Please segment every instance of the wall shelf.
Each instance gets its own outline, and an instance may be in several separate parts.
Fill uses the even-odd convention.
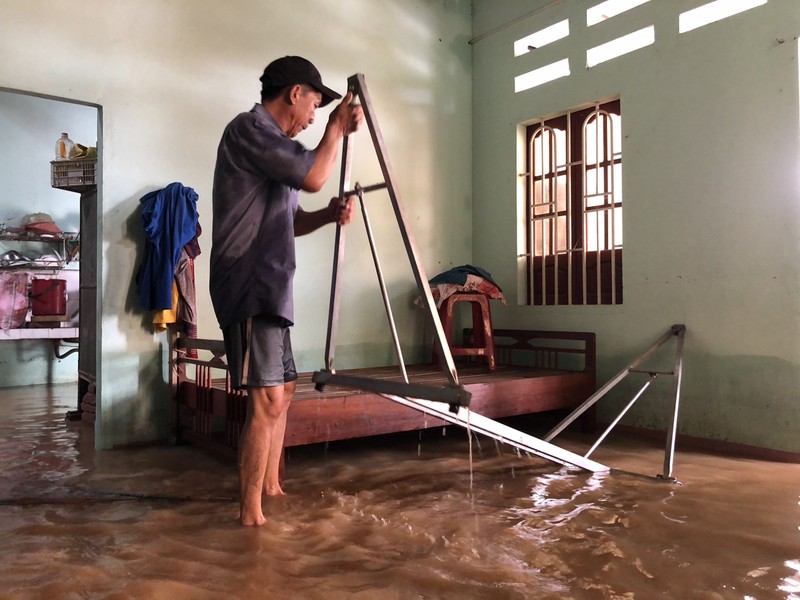
[[[42,233],[14,229],[0,231],[0,246],[4,248],[0,255],[11,246],[18,248],[22,245],[33,244],[42,244],[58,248],[59,252],[55,254],[51,253],[46,253],[39,258],[18,261],[4,265],[5,261],[0,261],[0,271],[59,271],[64,269],[66,265],[73,261],[70,257],[71,252],[79,239],[79,234],[74,232]],[[12,242],[8,244],[2,242]]]
[[[67,271],[79,271],[79,261],[75,258],[79,234],[74,232],[60,232],[54,233],[29,231],[19,228],[0,230],[0,256],[5,257],[8,250],[16,250],[21,260],[0,260],[0,273],[28,273],[29,282],[38,278],[51,279]],[[65,327],[56,319],[51,323],[40,323],[30,326],[0,330],[0,340],[47,339],[58,340],[79,338],[79,330],[78,326]],[[37,320],[29,313],[26,321]]]
[[[28,328],[0,329],[0,340],[42,339],[77,339],[79,336],[79,327],[62,327],[60,328]]]

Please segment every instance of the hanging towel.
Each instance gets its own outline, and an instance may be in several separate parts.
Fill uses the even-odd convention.
[[[197,235],[198,215],[196,205],[198,195],[193,189],[176,182],[160,190],[148,193],[140,199],[141,211],[141,223],[146,235],[145,253],[136,278],[140,306],[146,310],[159,310],[172,309],[172,287],[181,249]]]

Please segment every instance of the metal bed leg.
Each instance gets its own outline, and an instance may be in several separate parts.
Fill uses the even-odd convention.
[[[631,401],[626,405],[585,455],[587,457],[593,452],[650,385],[658,375],[668,375],[673,377],[672,397],[673,401],[672,417],[668,428],[664,459],[663,472],[658,478],[671,481],[676,481],[672,476],[675,443],[676,439],[682,372],[684,340],[686,328],[684,324],[675,324],[645,352],[612,378],[557,425],[544,438],[545,442],[550,442],[587,410],[595,404],[616,385],[631,373],[641,373],[648,374],[650,378]],[[674,336],[676,340],[675,363],[672,371],[662,371],[638,368],[660,348]]]

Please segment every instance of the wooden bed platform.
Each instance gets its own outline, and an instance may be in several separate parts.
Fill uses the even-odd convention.
[[[492,419],[576,407],[595,392],[595,333],[496,329],[493,333],[498,367],[493,370],[476,362],[457,363],[459,381],[472,395],[470,409]],[[225,458],[235,458],[246,409],[246,393],[229,389],[223,341],[178,338],[173,341],[171,352],[171,375],[173,391],[173,437],[175,442],[189,442]],[[309,372],[300,375],[295,395],[289,409],[285,445],[289,447],[436,427],[446,423],[440,419],[409,408],[372,393],[327,385],[322,393],[316,391]],[[407,366],[410,383],[445,386],[447,379],[440,367],[431,364]],[[399,366],[336,371],[340,373],[403,382]],[[465,339],[469,339],[470,330],[465,330]]]

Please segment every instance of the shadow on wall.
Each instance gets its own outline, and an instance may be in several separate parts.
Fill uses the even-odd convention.
[[[105,240],[116,239],[116,247],[105,249],[105,262],[104,306],[124,307],[124,313],[109,322],[110,317],[105,317],[102,368],[99,372],[101,378],[102,402],[98,407],[98,420],[102,424],[98,431],[97,448],[103,449],[166,439],[168,434],[170,398],[165,356],[168,351],[166,338],[142,337],[142,332],[153,332],[152,313],[139,308],[135,276],[144,252],[145,236],[140,219],[140,199],[152,188],[141,188],[137,193],[114,206],[106,215],[106,228],[117,223],[120,228],[120,236],[104,236]]]
[[[150,352],[105,352],[104,357],[104,371],[114,373],[114,381],[103,381],[103,403],[98,408],[98,419],[103,423],[97,443],[97,449],[102,450],[146,443],[153,443],[167,440],[169,432],[171,397],[169,385],[164,376],[167,350],[165,341]]]
[[[119,269],[109,268],[109,287],[116,290],[120,295],[110,301],[111,306],[125,306],[125,312],[132,315],[141,314],[141,329],[152,331],[152,313],[141,308],[139,304],[136,282],[136,275],[144,258],[146,239],[141,223],[141,212],[140,199],[153,189],[143,189],[136,197],[127,199],[115,209],[121,213],[129,215],[122,221],[122,234],[120,238],[125,248],[125,255],[129,260],[119,261]],[[130,273],[130,281],[118,281],[116,285],[110,280],[111,273]],[[126,290],[123,304],[121,293]]]

